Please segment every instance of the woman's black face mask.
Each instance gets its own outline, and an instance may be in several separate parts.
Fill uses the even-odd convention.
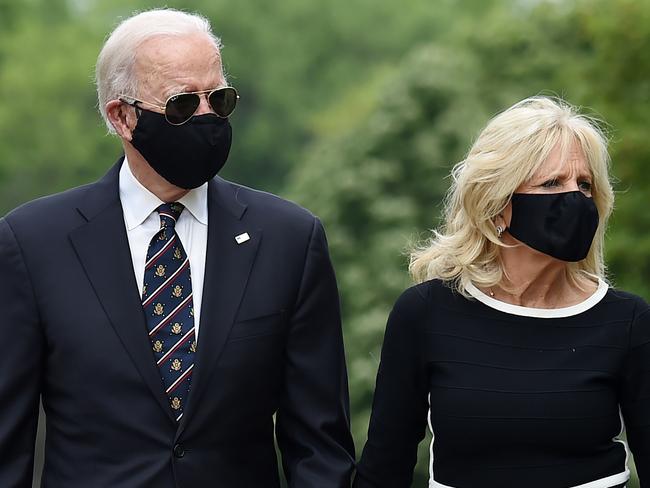
[[[133,132],[131,144],[139,151],[153,169],[170,183],[184,189],[197,188],[215,176],[226,163],[230,150],[232,138],[232,130],[227,118],[222,118],[212,113],[192,116],[187,122],[181,125],[172,125],[167,122],[164,115],[139,108],[140,114]]]
[[[599,223],[599,215],[592,198],[586,196],[581,190],[562,193],[540,194],[516,193],[512,195],[512,217],[508,230],[512,236],[525,244],[538,251],[563,261],[572,262],[581,261],[587,256]]]

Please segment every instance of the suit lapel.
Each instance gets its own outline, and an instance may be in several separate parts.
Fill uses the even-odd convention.
[[[188,404],[181,422],[177,437],[200,404],[200,398],[207,387],[207,383],[220,357],[240,305],[262,236],[261,230],[253,228],[242,219],[247,207],[238,201],[232,187],[221,179],[217,178],[210,182],[208,194],[208,235],[204,284],[201,309],[197,355]],[[245,233],[251,238],[240,244],[236,241],[235,237]]]
[[[175,423],[154,358],[146,331],[146,324],[135,280],[122,209],[119,197],[118,180],[120,162],[101,181],[89,188],[88,196],[83,205],[79,207],[79,212],[89,221],[69,234],[71,241],[97,296],[114,329],[148,387],[171,421]]]

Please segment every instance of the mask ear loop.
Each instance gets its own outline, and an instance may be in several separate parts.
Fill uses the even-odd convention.
[[[133,107],[136,117],[136,119],[140,119],[139,118],[142,113],[143,109],[137,105],[140,103],[136,100],[134,101],[130,101],[124,98],[119,98],[119,100],[129,106]]]
[[[127,104],[134,108],[134,112],[136,116],[136,125],[142,113],[143,109],[138,106],[136,101],[132,104]],[[134,129],[131,131],[135,130],[135,126]]]
[[[138,106],[137,104],[138,102],[129,103],[125,101],[126,104],[134,108],[134,112],[136,116],[136,125],[142,113],[143,109]],[[135,130],[135,126],[134,129],[131,129],[131,134]]]

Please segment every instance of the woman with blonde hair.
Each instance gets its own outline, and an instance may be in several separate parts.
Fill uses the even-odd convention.
[[[562,100],[536,96],[520,102],[493,118],[480,134],[465,159],[454,167],[442,225],[426,245],[412,252],[410,270],[417,284],[404,292],[392,309],[385,335],[368,436],[354,487],[411,487],[418,443],[423,439],[427,420],[433,436],[430,452],[430,488],[600,488],[624,486],[629,477],[627,444],[621,439],[624,424],[643,488],[650,483],[650,316],[648,305],[639,297],[611,288],[606,281],[603,257],[603,241],[614,198],[609,179],[607,141],[595,122]]]

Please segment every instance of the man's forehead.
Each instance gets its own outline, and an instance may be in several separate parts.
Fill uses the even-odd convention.
[[[188,89],[197,90],[193,85],[214,84],[220,84],[222,79],[221,55],[217,47],[209,36],[200,34],[188,36],[160,36],[149,39],[139,47],[136,53],[136,75],[143,88],[155,91],[157,96],[165,96]]]
[[[206,34],[193,34],[184,36],[174,36],[164,35],[152,37],[141,44],[136,51],[136,63],[143,65],[148,65],[153,68],[175,65],[181,67],[190,63],[197,58],[201,58],[205,64],[221,63],[221,56],[219,50],[212,39]]]

